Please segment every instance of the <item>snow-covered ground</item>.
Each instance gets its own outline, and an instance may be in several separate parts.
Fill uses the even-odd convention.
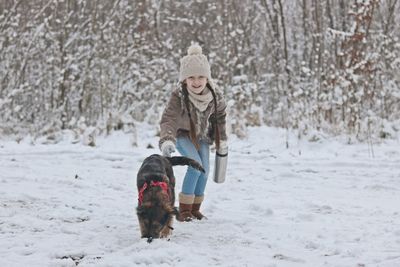
[[[318,142],[299,141],[291,137],[289,150],[285,146],[285,131],[264,127],[251,129],[247,140],[230,139],[229,168],[226,183],[216,184],[210,178],[206,191],[204,210],[208,220],[174,224],[175,230],[169,240],[156,240],[150,244],[140,237],[135,208],[137,204],[136,173],[143,159],[149,155],[158,152],[155,132],[144,125],[138,131],[140,135],[139,148],[132,147],[128,136],[118,132],[106,139],[99,139],[95,148],[71,143],[67,140],[55,145],[32,144],[26,139],[19,144],[7,141],[0,141],[0,266],[113,266],[352,266],[357,267],[366,266],[393,267],[400,266],[400,149],[398,140],[372,145],[374,158],[368,144],[349,144],[336,140],[322,140]],[[185,167],[174,167],[177,178],[177,192],[179,192]],[[146,148],[150,143],[156,148]]]

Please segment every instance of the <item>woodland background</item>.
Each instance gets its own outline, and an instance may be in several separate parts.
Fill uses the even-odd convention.
[[[223,0],[219,1],[197,0],[188,1],[136,0],[0,0],[0,136],[10,136],[18,140],[27,135],[55,140],[65,130],[73,131],[77,136],[89,133],[106,134],[119,129],[135,133],[137,122],[146,122],[156,126],[171,91],[176,86],[180,60],[190,43],[199,43],[211,62],[213,78],[224,92],[229,105],[229,124],[231,131],[240,137],[245,137],[247,126],[265,125],[296,130],[300,137],[316,131],[334,135],[343,134],[362,140],[393,138],[400,129],[400,4],[398,0],[292,0]]]

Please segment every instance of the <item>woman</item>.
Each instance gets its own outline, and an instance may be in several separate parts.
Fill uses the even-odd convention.
[[[218,153],[227,153],[226,114],[226,105],[222,93],[217,90],[212,82],[210,66],[205,55],[203,55],[201,47],[197,45],[192,45],[188,50],[188,54],[181,59],[180,66],[179,86],[172,93],[168,103],[162,115],[160,126],[161,131],[159,145],[163,155],[169,157],[177,149],[181,155],[195,160],[201,164],[206,172],[202,173],[194,168],[189,167],[184,178],[181,192],[179,195],[179,221],[190,221],[195,218],[200,220],[205,217],[200,211],[200,206],[204,199],[204,193],[209,171],[209,163],[210,145],[215,141]]]

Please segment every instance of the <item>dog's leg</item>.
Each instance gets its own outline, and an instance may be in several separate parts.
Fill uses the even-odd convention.
[[[160,238],[165,238],[169,236],[170,235],[171,235],[173,227],[172,228],[173,221],[173,217],[170,215],[165,226],[164,227],[161,231],[160,234]]]
[[[145,234],[146,228],[143,221],[139,218],[138,221],[139,219],[139,223],[141,235],[142,239],[143,238]]]

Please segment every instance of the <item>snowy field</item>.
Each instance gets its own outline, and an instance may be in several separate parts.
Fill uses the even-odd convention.
[[[155,132],[143,126],[138,148],[130,146],[129,136],[117,133],[106,139],[98,139],[96,148],[73,144],[67,139],[56,145],[31,144],[27,139],[18,144],[8,141],[0,141],[0,267],[27,266],[248,266],[307,266],[400,267],[400,142],[395,140],[373,145],[373,153],[367,144],[348,144],[344,141],[323,139],[318,142],[297,141],[293,136],[290,140],[290,149],[285,149],[285,131],[269,128],[252,128],[247,140],[230,139],[230,148],[228,178],[224,184],[216,184],[210,178],[206,191],[204,211],[209,220],[174,224],[175,229],[170,239],[158,240],[148,244],[145,239],[140,239],[139,228],[135,210],[137,204],[136,173],[143,159],[149,155],[158,152]],[[179,193],[185,167],[175,167]],[[157,148],[146,148],[150,144]]]

